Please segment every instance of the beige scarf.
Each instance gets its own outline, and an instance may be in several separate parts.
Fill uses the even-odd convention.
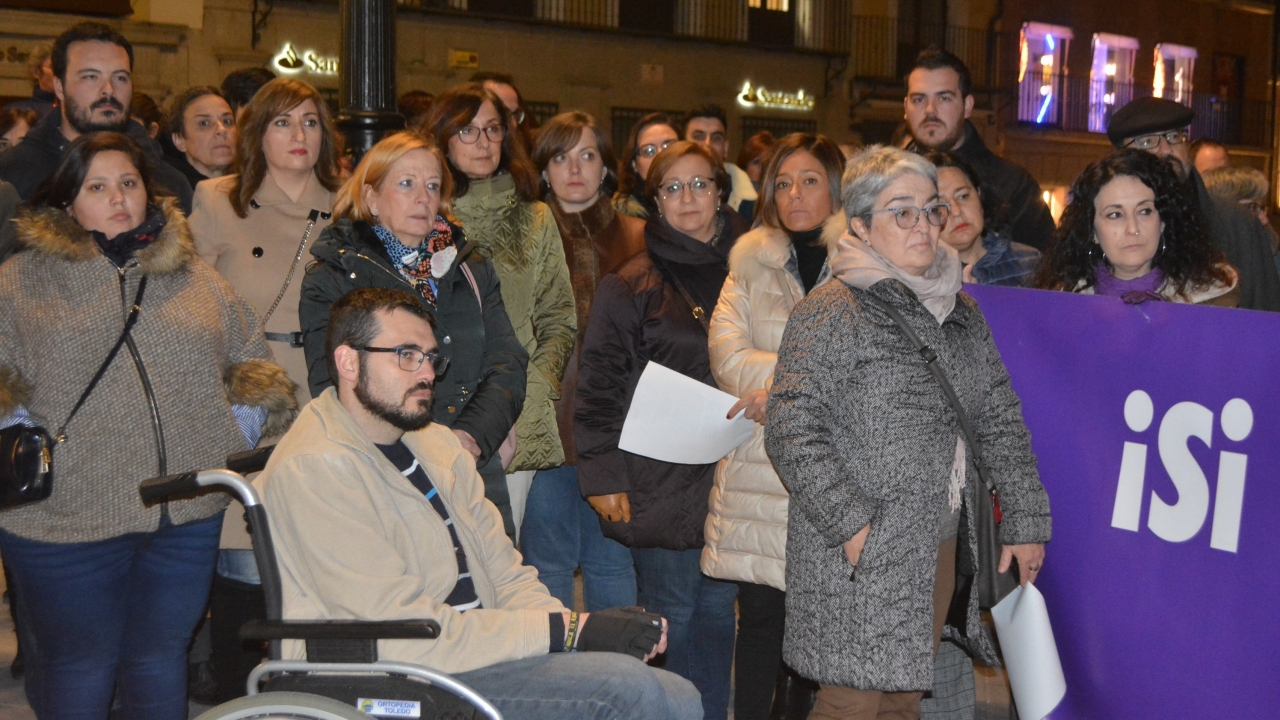
[[[912,275],[894,264],[867,244],[846,232],[838,239],[836,255],[830,266],[833,275],[849,285],[864,290],[885,279],[898,279],[912,291],[941,325],[954,308],[962,283],[962,267],[956,250],[939,240],[934,260],[922,275]]]

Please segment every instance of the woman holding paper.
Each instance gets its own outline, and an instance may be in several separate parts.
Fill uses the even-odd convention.
[[[842,220],[828,221],[840,206],[840,180],[846,160],[836,144],[826,136],[796,133],[777,141],[763,171],[758,225],[738,241],[730,257],[728,277],[710,323],[710,354],[712,371],[721,389],[742,399],[730,411],[734,416],[742,412],[759,424],[752,437],[719,462],[710,500],[701,565],[706,575],[739,583],[739,619],[735,658],[735,717],[739,720],[764,720],[769,716],[775,691],[792,707],[812,704],[812,684],[781,671],[784,620],[784,571],[788,494],[765,452],[763,437],[764,412],[783,330],[796,303],[829,278],[828,253],[844,228]]]
[[[636,385],[649,360],[714,387],[708,353],[706,324],[726,278],[728,253],[746,225],[737,214],[723,206],[731,186],[720,160],[697,144],[679,141],[655,155],[645,189],[658,212],[646,222],[644,251],[599,281],[582,348],[574,414],[580,490],[601,517],[604,534],[631,548],[637,570],[639,604],[669,619],[667,669],[690,679],[700,691],[707,720],[726,718],[734,639],[736,585],[704,577],[699,566],[708,498],[716,466],[670,463],[622,451],[617,446]]]
[[[956,251],[938,240],[950,208],[939,200],[936,167],[916,154],[876,145],[852,157],[843,177],[842,202],[848,221],[830,268],[836,280],[818,288],[795,307],[784,333],[766,415],[765,446],[790,494],[786,558],[787,610],[784,657],[799,673],[822,684],[810,718],[917,718],[923,691],[932,688],[934,655],[951,605],[966,618],[955,631],[985,657],[994,654],[980,624],[976,589],[954,599],[957,540],[977,556],[976,537],[959,529],[972,526],[971,504],[984,501],[957,416],[938,382],[888,310],[895,310],[935,353],[973,425],[984,469],[1000,491],[1004,517],[1000,526],[1001,566],[1017,558],[1023,583],[1035,580],[1051,530],[1048,498],[1041,485],[1019,403],[977,304],[961,291],[961,267]]]

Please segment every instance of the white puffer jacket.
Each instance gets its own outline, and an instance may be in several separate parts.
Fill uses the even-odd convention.
[[[712,372],[721,390],[739,397],[772,385],[777,353],[789,315],[805,294],[799,280],[785,267],[792,256],[791,241],[783,230],[760,226],[740,238],[730,254],[730,272],[710,322],[709,345]],[[788,495],[764,450],[762,425],[756,427],[751,437],[719,462],[710,499],[701,564],[702,572],[714,578],[762,584],[785,590],[784,580]],[[830,240],[839,236],[842,225],[828,226],[822,235],[830,250],[835,245]]]

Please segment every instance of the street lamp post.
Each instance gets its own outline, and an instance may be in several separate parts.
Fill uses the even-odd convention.
[[[396,0],[340,0],[341,40],[340,109],[336,123],[346,138],[348,150],[356,162],[387,132],[404,128],[404,118],[396,110]]]

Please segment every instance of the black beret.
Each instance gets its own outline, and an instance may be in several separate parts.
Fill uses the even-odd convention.
[[[1134,100],[1123,107],[1112,117],[1107,129],[1107,136],[1115,147],[1120,148],[1125,140],[1135,137],[1185,128],[1191,124],[1195,114],[1193,110],[1175,101],[1154,97],[1145,97]]]

